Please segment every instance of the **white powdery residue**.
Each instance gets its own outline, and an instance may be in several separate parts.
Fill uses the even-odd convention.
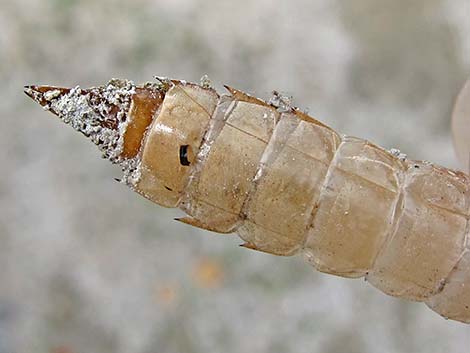
[[[120,164],[122,169],[123,175],[122,182],[129,186],[132,190],[136,186],[141,176],[141,160],[139,156],[129,159],[121,160]]]
[[[274,107],[279,111],[277,112],[283,113],[288,112],[292,110],[292,103],[293,97],[291,96],[285,96],[281,94],[277,91],[273,91],[272,93],[273,95],[267,103]]]
[[[76,130],[82,132],[87,136],[95,130],[100,119],[88,103],[87,95],[83,95],[81,90],[78,86],[70,90],[70,92],[61,96],[56,100],[52,100],[51,107],[59,116],[62,121],[71,126]]]
[[[266,166],[265,164],[261,162],[259,167],[253,179],[253,183],[258,183],[258,181],[262,178],[265,173]]]
[[[394,156],[403,161],[405,161],[407,159],[407,155],[406,154],[401,152],[399,149],[393,148],[388,151]]]
[[[140,155],[130,159],[121,157],[124,147],[124,137],[129,124],[128,114],[132,104],[132,98],[136,91],[133,81],[113,79],[107,85],[88,89],[81,89],[77,86],[66,93],[60,90],[51,90],[41,94],[31,90],[31,95],[35,94],[34,98],[39,102],[42,98],[47,102],[46,107],[58,115],[61,120],[86,136],[102,151],[102,157],[121,166],[123,173],[122,182],[134,189],[141,177],[141,164]]]
[[[60,90],[54,90],[50,91],[46,91],[48,92],[44,93],[44,96],[43,96],[46,101],[50,101],[55,98],[59,97],[61,93]]]
[[[131,96],[135,93],[135,86],[133,82],[129,80],[117,79],[111,79],[108,83],[103,93],[103,96],[109,104],[117,105],[119,106],[123,104],[129,104]]]
[[[198,153],[198,159],[203,159],[207,157],[211,149],[211,147],[213,143],[213,141],[209,141],[208,143],[204,143],[201,147]]]
[[[78,86],[72,89],[68,93],[61,95],[54,90],[49,92],[48,100],[44,94],[44,98],[50,102],[50,108],[54,110],[65,123],[70,125],[76,130],[82,133],[95,143],[103,153],[103,158],[107,158],[114,163],[122,163],[120,156],[123,149],[123,139],[128,123],[126,115],[129,110],[133,94],[135,94],[135,85],[130,81],[113,79],[104,87],[93,88],[89,90],[82,90]]]
[[[208,89],[212,87],[212,83],[208,75],[206,74],[205,74],[201,77],[200,81],[200,85],[204,88]]]

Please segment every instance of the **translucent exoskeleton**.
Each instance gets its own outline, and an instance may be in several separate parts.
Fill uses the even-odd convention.
[[[160,83],[137,85],[127,80],[113,80],[103,86],[87,89],[44,86],[27,86],[24,91],[37,102],[92,140],[112,162],[121,165],[124,175],[122,181],[138,193],[164,207],[179,207],[188,215],[178,221],[220,233],[238,233],[247,248],[284,256],[301,253],[317,270],[345,277],[362,277],[387,294],[426,303],[430,308],[447,318],[470,323],[470,253],[469,248],[470,178],[467,174],[420,161],[409,160],[396,150],[388,151],[362,139],[341,135],[292,106],[279,95],[267,102],[227,86],[228,94],[220,95],[205,82],[200,85],[162,78]],[[457,103],[455,124],[465,124],[465,137],[459,137],[458,147],[463,159],[468,151],[468,113],[462,113],[464,104],[468,108],[468,93]]]

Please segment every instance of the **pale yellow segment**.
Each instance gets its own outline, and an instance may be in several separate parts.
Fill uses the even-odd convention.
[[[212,115],[212,114],[217,103],[219,98],[218,94],[212,89],[208,88],[204,88],[198,85],[192,84],[178,84],[178,87],[184,91],[188,96],[188,97],[199,105],[206,111],[208,115]]]
[[[339,148],[334,160],[314,213],[314,217],[304,249],[307,260],[311,263],[320,271],[347,277],[357,277],[364,276],[371,267],[378,253],[391,229],[391,221],[399,195],[399,185],[402,163],[385,151],[363,140],[351,138],[347,138]]]
[[[187,145],[187,152],[189,161],[194,163],[194,158],[198,151],[209,122],[211,115],[215,108],[218,97],[216,93],[211,90],[206,90],[196,86],[183,86],[179,84],[172,87],[166,94],[162,105],[157,117],[152,124],[145,141],[142,155],[141,176],[135,188],[140,193],[151,200],[165,207],[176,207],[187,182],[191,165],[187,166],[180,163],[180,149],[181,145]]]
[[[443,285],[442,291],[428,299],[426,303],[430,308],[446,318],[448,318],[466,323],[470,323],[470,248],[464,254],[451,273]]]
[[[337,133],[321,124],[316,124],[312,122],[308,122],[303,120],[299,120],[298,126],[288,137],[287,144],[292,148],[298,151],[300,151],[317,160],[330,163],[341,141],[340,137]],[[284,114],[283,116],[291,117],[296,116],[293,114]]]
[[[232,126],[267,143],[269,140],[274,130],[278,117],[278,113],[272,108],[257,104],[240,101],[238,101],[235,108],[230,113],[226,121],[227,124]]]
[[[269,107],[245,102],[238,102],[227,111],[227,120],[220,133],[211,144],[207,157],[201,162],[199,179],[195,184],[197,188],[190,196],[188,212],[191,216],[197,219],[209,229],[224,233],[234,231],[240,218],[240,213],[244,202],[247,197],[251,187],[262,156],[277,120],[278,116],[275,110]]]
[[[470,323],[470,178],[465,174],[447,170],[442,170],[442,172],[450,173],[457,187],[450,187],[443,182],[439,188],[433,189],[428,185],[424,186],[427,195],[431,196],[430,203],[437,199],[440,203],[439,206],[454,210],[465,215],[467,219],[467,223],[465,239],[465,248],[460,258],[447,277],[443,282],[439,292],[428,299],[426,303],[429,307],[444,317],[463,322]],[[448,191],[444,197],[435,197],[438,195],[433,194],[436,190],[441,191],[446,190]]]
[[[346,142],[341,147],[341,152],[340,156],[337,160],[336,168],[340,169],[364,179],[394,193],[398,190],[400,176],[406,168],[403,162],[382,148],[362,139],[353,137],[347,137]]]
[[[311,211],[319,196],[321,186],[334,153],[334,147],[336,143],[336,136],[329,130],[321,126],[301,121],[293,114],[283,114],[281,120],[274,133],[262,162],[262,166],[244,212],[246,218],[238,230],[240,237],[251,244],[251,246],[259,250],[279,255],[290,255],[296,252],[303,244],[306,234],[308,224],[311,218]],[[299,141],[306,141],[305,145],[299,145]]]
[[[420,195],[431,205],[448,210],[457,214],[468,216],[470,215],[470,179],[468,175],[458,171],[453,171],[443,167],[432,165],[433,166],[420,163],[412,163],[412,170],[417,171],[417,169],[424,168],[425,171],[429,171],[429,174],[422,176]]]
[[[423,301],[438,292],[461,256],[464,248],[467,220],[460,206],[467,202],[466,190],[460,178],[443,168],[439,169],[428,164],[416,162],[410,164],[407,174],[403,194],[403,203],[399,213],[397,213],[395,232],[391,236],[375,263],[367,278],[373,285],[388,294],[408,299]]]

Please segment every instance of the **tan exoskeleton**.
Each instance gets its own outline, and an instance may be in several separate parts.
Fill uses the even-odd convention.
[[[470,253],[469,248],[470,178],[467,174],[437,166],[427,162],[409,160],[397,150],[388,151],[362,139],[343,136],[290,105],[277,93],[269,103],[227,86],[229,94],[220,96],[205,83],[200,85],[174,80],[162,79],[160,84],[135,85],[128,80],[113,80],[103,86],[88,89],[27,86],[24,91],[36,101],[92,140],[112,162],[120,164],[124,173],[123,181],[139,194],[165,207],[179,207],[189,215],[178,220],[200,228],[222,233],[236,232],[245,242],[242,246],[277,255],[293,255],[301,252],[317,270],[345,277],[362,277],[387,294],[424,303],[444,317],[470,323]],[[461,107],[469,103],[468,92],[458,100],[454,122],[467,128],[457,144],[461,155],[468,155],[468,110],[463,114]]]

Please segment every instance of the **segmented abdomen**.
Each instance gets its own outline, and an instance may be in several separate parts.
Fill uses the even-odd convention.
[[[221,97],[211,88],[169,80],[163,85],[136,86],[127,80],[112,80],[105,86],[83,90],[79,88],[69,89],[46,86],[27,86],[24,92],[95,142],[110,160],[121,165],[125,173],[124,181],[140,194],[161,205],[168,207],[181,207],[189,216],[179,220],[201,228],[223,233],[237,232],[244,241],[246,247],[278,255],[291,255],[301,252],[311,264],[321,271],[345,277],[363,277],[385,293],[407,299],[422,301],[443,316],[470,323],[470,247],[468,243],[470,211],[470,176],[427,163],[408,160],[361,139],[341,136],[328,127],[296,109],[291,108],[277,96],[275,101],[268,103],[228,87],[230,94]]]
[[[249,248],[279,255],[291,255],[302,251],[308,261],[320,271],[347,277],[365,277],[373,285],[388,294],[412,300],[423,301],[443,316],[466,322],[470,322],[470,253],[467,246],[470,205],[469,178],[465,175],[423,162],[404,160],[364,140],[341,136],[317,121],[296,110],[280,111],[274,107],[232,89],[232,96],[223,98],[209,110],[207,127],[200,136],[202,147],[191,169],[187,184],[179,206],[194,218],[185,221],[204,228],[220,232],[237,232]]]

